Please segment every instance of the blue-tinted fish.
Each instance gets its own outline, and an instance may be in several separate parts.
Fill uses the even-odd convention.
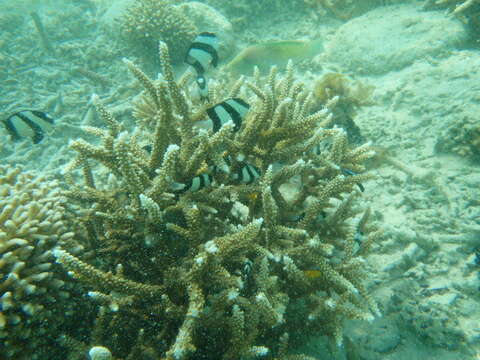
[[[238,131],[240,128],[244,117],[248,111],[250,107],[245,101],[239,98],[230,98],[209,108],[206,111],[208,116],[212,123],[212,128],[213,132],[217,132],[224,124],[230,121],[234,122],[234,131]]]
[[[475,256],[474,261],[475,265],[480,266],[480,249],[477,249],[475,252]]]
[[[31,138],[33,143],[36,144],[42,141],[46,133],[50,132],[54,124],[54,120],[49,115],[42,111],[36,110],[22,110],[12,114],[6,119],[2,121],[6,129],[14,141],[23,138]]]

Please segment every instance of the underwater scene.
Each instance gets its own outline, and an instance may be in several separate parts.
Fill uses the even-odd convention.
[[[480,360],[480,0],[4,0],[0,2],[0,360],[468,360]]]

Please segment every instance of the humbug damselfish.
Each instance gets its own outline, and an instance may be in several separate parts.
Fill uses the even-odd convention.
[[[214,133],[218,131],[223,125],[229,121],[231,121],[235,124],[233,129],[235,132],[240,129],[243,119],[250,107],[245,101],[240,98],[229,98],[207,109],[206,112],[208,116],[212,123],[212,129]]]
[[[42,111],[30,109],[18,111],[10,115],[4,120],[2,122],[14,141],[19,140],[22,138],[30,138],[35,145],[42,141],[46,133],[50,132],[54,124],[54,120],[49,115]]]

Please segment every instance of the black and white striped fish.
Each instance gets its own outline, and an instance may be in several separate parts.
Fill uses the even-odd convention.
[[[208,173],[203,173],[192,178],[189,182],[185,183],[174,183],[172,186],[173,193],[178,194],[182,194],[188,191],[191,192],[195,192],[200,190],[211,185],[213,181],[212,175]]]
[[[24,138],[31,138],[34,144],[38,144],[44,137],[48,133],[53,129],[54,121],[47,113],[37,110],[22,110],[11,114],[6,120],[1,120],[14,141]]]
[[[199,75],[196,79],[196,82],[198,86],[200,98],[203,99],[208,99],[209,92],[208,87],[208,83],[206,79],[203,75]]]
[[[189,47],[185,58],[185,62],[192,66],[196,70],[197,76],[203,75],[207,71],[210,66],[216,67],[218,63],[218,38],[214,33],[208,32],[202,32],[197,36]]]
[[[212,122],[212,128],[213,132],[217,132],[223,125],[229,121],[233,121],[234,125],[233,131],[238,131],[240,128],[244,117],[248,111],[250,107],[245,101],[239,98],[230,98],[223,101],[206,110],[207,114],[209,118]]]
[[[238,181],[245,184],[251,184],[257,180],[261,175],[261,173],[259,169],[253,165],[249,164],[242,164],[242,166],[238,168],[237,173],[233,174],[233,178]]]

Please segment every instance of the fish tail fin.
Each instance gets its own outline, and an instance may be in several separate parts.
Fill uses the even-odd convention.
[[[319,54],[323,51],[324,46],[322,45],[324,44],[323,39],[316,39],[309,42],[308,55],[312,57],[313,57]]]

